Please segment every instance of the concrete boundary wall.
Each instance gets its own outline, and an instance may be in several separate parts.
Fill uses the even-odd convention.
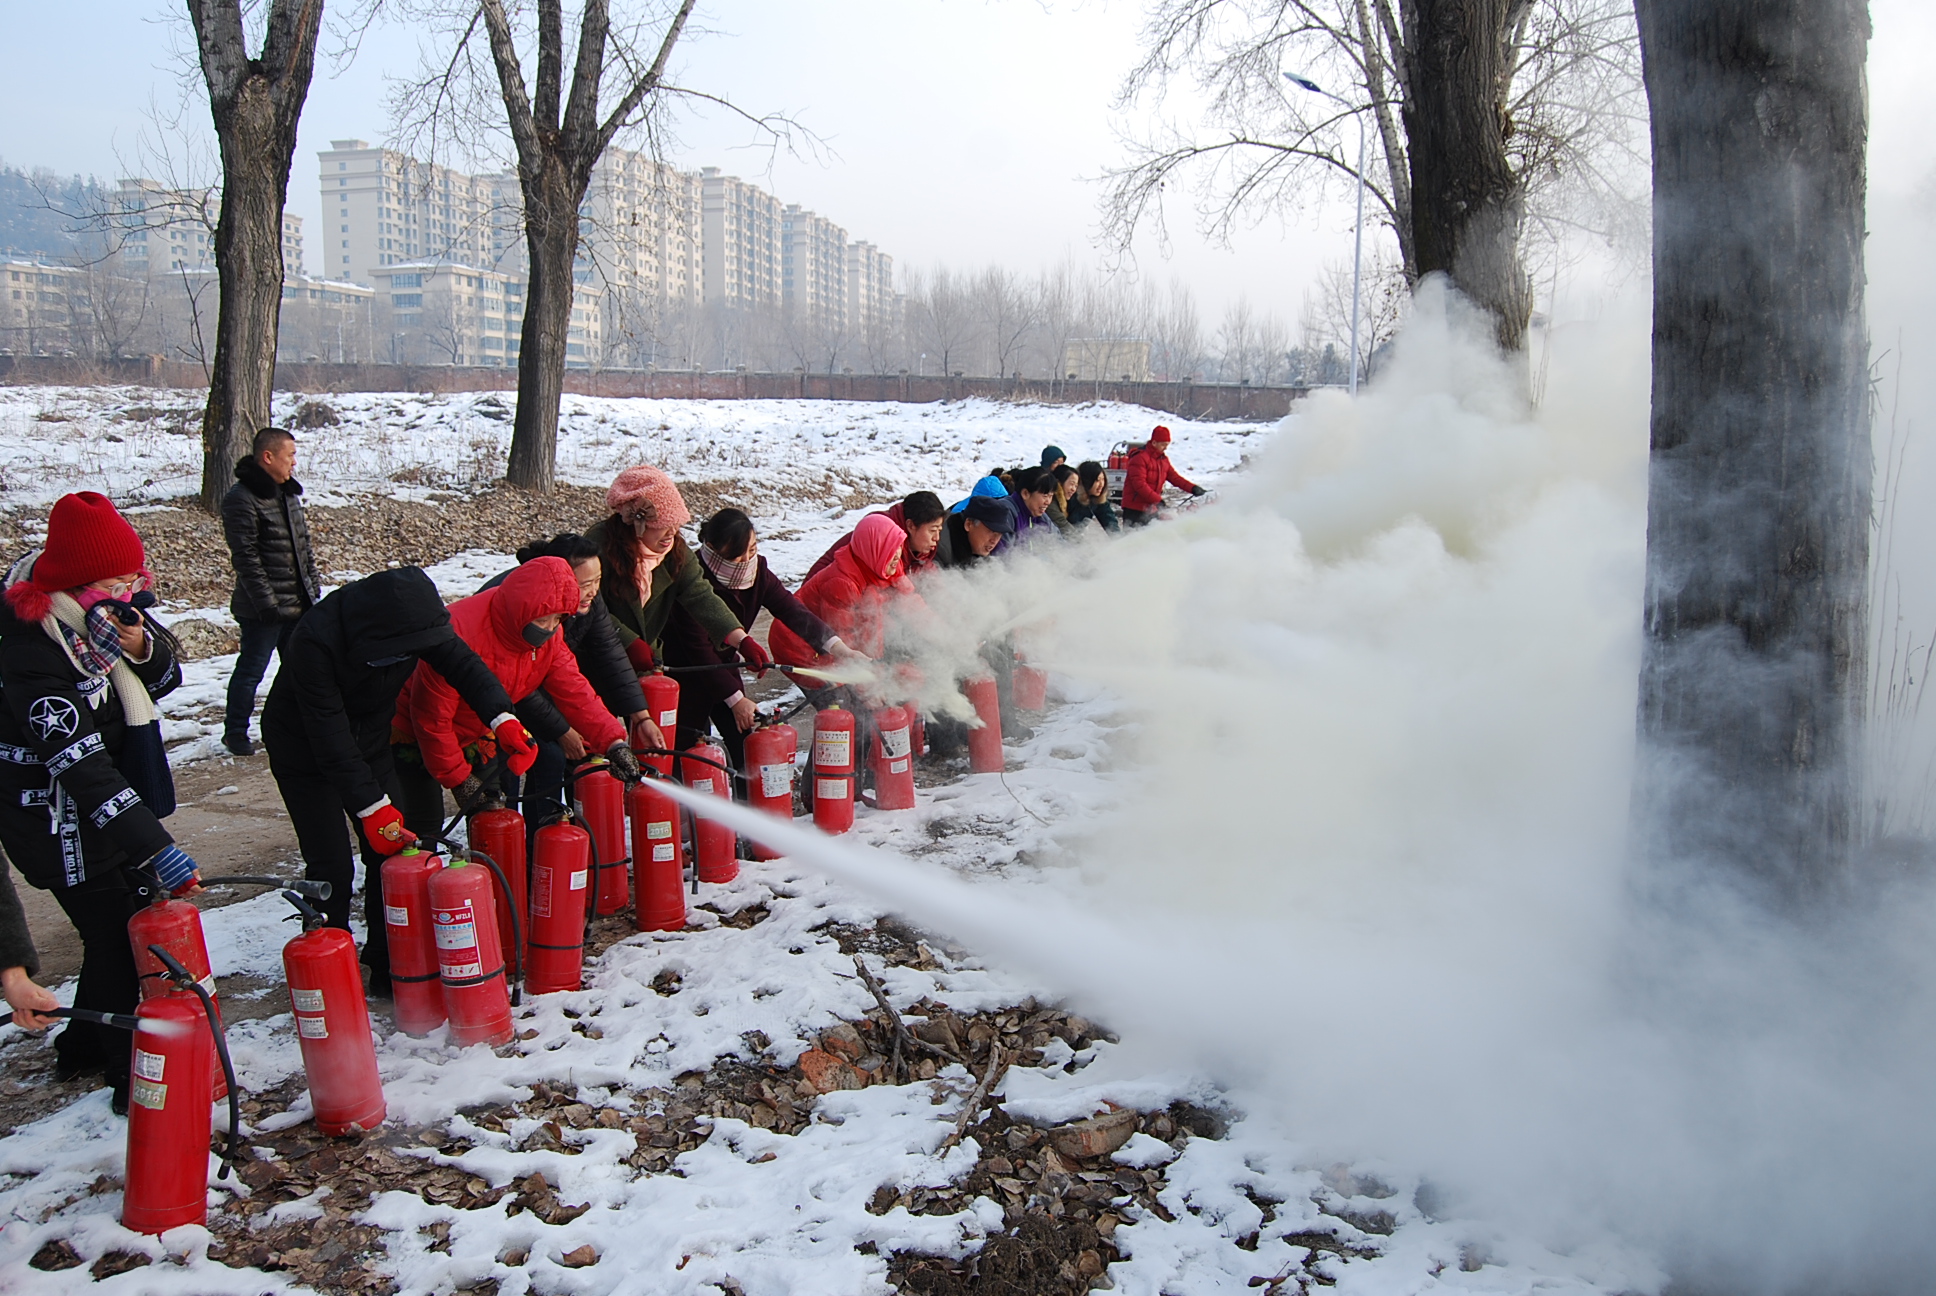
[[[1283,417],[1307,388],[1171,382],[1089,382],[901,375],[604,370],[571,370],[566,373],[566,392],[611,397],[724,400],[805,399],[929,403],[978,397],[998,401],[1063,404],[1109,401],[1138,405],[1183,419],[1267,421]],[[277,390],[314,393],[403,391],[437,393],[516,390],[515,369],[391,365],[284,364],[277,367]],[[0,356],[0,385],[136,385],[192,389],[206,386],[200,365],[154,357],[104,361],[65,357]]]

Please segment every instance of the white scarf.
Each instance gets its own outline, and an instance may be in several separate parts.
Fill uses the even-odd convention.
[[[86,614],[75,599],[63,591],[50,595],[50,612],[39,623],[42,630],[63,652],[75,669],[88,678],[99,678],[77,659],[61,631],[63,625],[86,636]],[[117,659],[107,676],[121,702],[125,720],[131,727],[156,722],[158,714],[152,698],[124,657]],[[10,571],[7,582],[8,586],[30,577],[34,562],[42,551],[36,550],[25,557]]]

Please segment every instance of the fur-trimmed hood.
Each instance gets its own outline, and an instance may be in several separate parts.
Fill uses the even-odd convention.
[[[292,476],[288,481],[278,484],[262,468],[253,456],[246,456],[237,461],[233,474],[253,495],[266,500],[275,498],[278,493],[295,496],[303,495],[303,488],[298,480]]]

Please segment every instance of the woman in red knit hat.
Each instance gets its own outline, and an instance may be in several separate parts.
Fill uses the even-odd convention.
[[[0,679],[6,702],[0,709],[0,845],[30,884],[50,891],[73,923],[85,947],[75,1006],[116,1013],[133,1013],[138,1001],[138,980],[126,929],[129,918],[161,888],[177,894],[196,885],[198,869],[160,824],[175,806],[154,701],[177,687],[181,678],[171,637],[140,610],[152,604],[141,539],[105,496],[85,491],[62,497],[51,510],[45,547],[24,557],[9,570],[0,620]],[[114,1091],[114,1109],[125,1112],[131,1035],[112,1028],[70,1021],[55,1042],[57,1079],[102,1070]],[[30,968],[9,958],[0,973],[10,1004],[33,1025],[52,1024],[31,1014],[52,1004],[28,991]]]

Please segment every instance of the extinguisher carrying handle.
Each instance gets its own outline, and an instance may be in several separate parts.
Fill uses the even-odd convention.
[[[512,919],[514,949],[506,961],[514,966],[516,975],[510,990],[510,1006],[520,1007],[525,970],[523,960],[523,923],[516,904],[508,901],[514,894],[504,869],[488,855],[468,845],[454,842],[445,834],[435,842],[449,848],[452,852],[487,867],[502,888],[507,901],[506,907]]]
[[[208,886],[228,884],[237,885],[255,885],[274,888],[284,888],[295,891],[307,900],[328,900],[331,896],[334,887],[328,881],[292,880],[266,876],[244,875],[232,875],[220,877],[203,879],[201,885]]]
[[[227,1085],[230,1125],[218,1179],[230,1179],[239,1141],[239,1107],[238,1084],[224,1034],[219,1024],[213,1000],[207,991],[172,954],[160,945],[150,944],[147,949],[167,969],[170,979],[180,988],[192,991],[201,1001]]]

